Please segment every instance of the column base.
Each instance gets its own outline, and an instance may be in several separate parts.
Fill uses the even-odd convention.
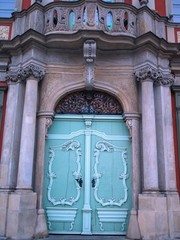
[[[9,196],[7,219],[6,237],[8,237],[14,239],[23,239],[23,240],[27,239],[31,239],[34,235],[34,231],[36,223],[37,215],[36,205],[37,199],[37,194],[33,192],[26,192],[21,191],[23,192],[19,192],[11,193]]]
[[[0,238],[4,236],[5,236],[6,228],[7,212],[8,204],[9,192],[7,191],[1,192],[0,190]]]
[[[128,227],[127,236],[128,239],[141,239],[141,236],[139,226],[137,214],[137,211],[135,210],[131,210],[129,223]]]
[[[169,221],[169,230],[170,238],[174,238],[179,237],[180,239],[180,203],[179,196],[176,192],[176,194],[171,193],[167,193],[166,195],[167,201],[168,217]]]
[[[151,240],[159,240],[171,238],[179,236],[180,232],[180,212],[179,197],[171,196],[148,194],[140,194],[139,197],[139,201],[138,220],[142,239]]]
[[[37,238],[43,238],[48,236],[48,233],[46,221],[44,213],[44,209],[39,209],[38,211],[37,222],[36,226],[35,233],[34,237]]]

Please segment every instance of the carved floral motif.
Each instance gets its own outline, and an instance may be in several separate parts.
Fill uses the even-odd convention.
[[[93,89],[94,79],[94,63],[96,56],[96,42],[93,40],[86,40],[84,44],[84,58],[86,63],[85,66],[85,80],[86,90],[91,90]]]
[[[45,70],[44,69],[34,65],[35,64],[31,64],[25,67],[26,68],[21,68],[17,71],[16,72],[10,71],[7,73],[6,77],[6,81],[11,82],[9,81],[16,82],[20,82],[25,81],[28,77],[32,76],[38,80],[39,80],[39,81],[43,79],[45,74]]]
[[[122,114],[122,108],[118,101],[112,97],[105,93],[96,91],[83,91],[81,92],[77,92],[70,94],[61,100],[57,105],[55,111],[57,113],[67,113],[86,114]]]
[[[144,67],[141,69],[135,72],[135,76],[137,81],[142,81],[147,80],[152,81],[155,83],[153,84],[160,85],[169,86],[173,84],[174,82],[174,76],[171,74],[163,74],[163,72],[161,70],[153,68],[154,67],[149,66],[148,67]]]

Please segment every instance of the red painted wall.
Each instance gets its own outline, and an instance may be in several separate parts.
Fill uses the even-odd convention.
[[[132,0],[126,0],[123,2],[127,3],[132,4]]]
[[[31,5],[31,0],[23,0],[22,3],[22,10],[29,8]]]
[[[166,5],[165,0],[155,0],[155,8],[159,15],[162,16],[166,16]]]
[[[176,94],[172,93],[172,109],[173,125],[173,130],[174,140],[175,156],[175,161],[176,175],[177,185],[177,189],[180,196],[180,170],[179,161],[178,144],[177,133],[176,116],[176,108],[175,99],[175,95]]]
[[[177,32],[179,32],[180,30],[180,28],[176,28],[174,29],[175,39],[176,44],[178,41]]]

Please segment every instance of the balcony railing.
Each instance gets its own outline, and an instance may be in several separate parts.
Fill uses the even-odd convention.
[[[123,34],[127,35],[136,36],[136,14],[130,10],[129,6],[122,4],[117,4],[112,6],[111,4],[100,4],[96,2],[85,1],[79,5],[73,3],[69,4],[69,3],[65,4],[65,1],[62,5],[59,1],[59,4],[55,6],[49,7],[45,14],[45,34],[56,32],[75,32],[79,30],[100,30],[113,35]]]

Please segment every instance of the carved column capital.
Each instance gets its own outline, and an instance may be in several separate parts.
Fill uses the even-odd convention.
[[[86,40],[84,44],[84,57],[86,65],[85,66],[85,82],[86,88],[87,90],[91,90],[93,89],[94,79],[94,63],[96,56],[96,42],[93,40]]]
[[[37,115],[38,119],[42,118],[45,119],[45,137],[49,136],[48,135],[47,133],[49,128],[52,124],[53,119],[54,115],[54,112],[48,111],[39,111]]]
[[[146,66],[148,67],[144,67],[136,71],[135,74],[136,80],[141,82],[146,81],[151,81],[155,84],[158,85],[169,86],[173,85],[174,81],[174,77],[173,74],[163,74],[163,72],[161,70],[154,68],[151,66]]]
[[[172,74],[165,74],[167,75],[162,75],[162,78],[158,78],[154,83],[156,84],[154,85],[168,86],[168,87],[173,85],[174,84],[175,76]]]
[[[123,113],[123,118],[126,124],[126,125],[129,130],[130,134],[130,140],[132,140],[132,135],[133,121],[135,119],[139,121],[140,117],[140,114],[138,113]]]
[[[158,70],[150,66],[145,66],[147,67],[144,67],[140,69],[135,72],[135,76],[137,81],[155,81],[160,78],[162,78],[162,74],[161,71]]]
[[[33,64],[31,64],[27,66],[23,68],[23,67],[20,68],[16,71],[11,71],[7,72],[6,79],[7,82],[23,82],[27,80],[30,76],[32,76],[39,81],[41,81],[44,77],[45,73],[45,69],[41,67],[37,66]]]

